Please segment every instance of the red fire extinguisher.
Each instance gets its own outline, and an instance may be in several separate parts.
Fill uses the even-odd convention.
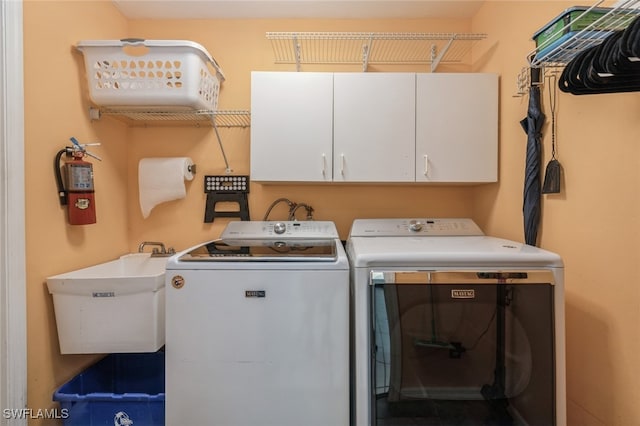
[[[72,146],[68,146],[58,152],[55,157],[54,166],[60,204],[68,206],[68,220],[71,225],[83,225],[96,223],[96,215],[95,198],[93,178],[93,168],[91,163],[83,159],[88,155],[100,161],[102,159],[90,153],[86,150],[86,146],[92,146],[99,145],[99,143],[89,144],[80,144],[76,139],[71,137]],[[63,155],[71,159],[61,167],[60,162]],[[64,169],[64,177],[66,180],[66,188],[64,184],[63,177],[61,169]]]

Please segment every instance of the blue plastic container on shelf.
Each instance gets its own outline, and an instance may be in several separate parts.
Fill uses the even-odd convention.
[[[96,426],[100,425],[137,426],[149,426],[164,425],[165,415],[165,370],[164,352],[140,353],[112,354],[107,356],[82,372],[55,391],[52,399],[60,403],[64,426]]]
[[[536,61],[555,62],[566,62],[584,49],[599,44],[614,31],[623,29],[630,24],[640,11],[626,9],[600,8],[581,6],[574,6],[564,11],[535,33],[532,37],[536,44],[537,52],[535,56]]]

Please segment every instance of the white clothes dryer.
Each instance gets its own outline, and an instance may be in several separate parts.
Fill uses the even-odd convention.
[[[351,264],[352,338],[352,424],[359,426],[381,425],[436,424],[566,426],[563,263],[559,255],[529,245],[485,235],[471,219],[361,219],[353,223],[347,243],[347,254]]]
[[[229,223],[219,239],[189,249],[170,258],[166,268],[166,425],[284,426],[317,425],[346,426],[349,422],[349,275],[348,260],[334,224],[320,221],[284,222],[237,221]]]

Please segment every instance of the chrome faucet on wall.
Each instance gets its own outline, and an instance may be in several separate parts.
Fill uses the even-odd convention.
[[[140,244],[138,248],[138,252],[143,254],[145,246],[157,246],[152,249],[151,256],[153,257],[170,256],[175,254],[175,249],[171,247],[167,249],[164,244],[165,243],[159,242],[145,241]]]

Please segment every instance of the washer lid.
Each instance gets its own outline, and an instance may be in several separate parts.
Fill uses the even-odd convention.
[[[237,261],[241,262],[260,261],[264,262],[275,261],[334,261],[338,258],[337,240],[332,239],[220,239],[196,247],[181,256],[179,261],[204,261],[208,262],[225,261]]]
[[[559,255],[536,247],[517,242],[489,236],[444,236],[436,238],[419,237],[415,238],[399,237],[370,238],[360,237],[350,238],[347,243],[347,251],[352,267],[372,267],[372,266],[429,268],[450,267],[460,268],[497,267],[501,268],[562,267],[563,263]]]

